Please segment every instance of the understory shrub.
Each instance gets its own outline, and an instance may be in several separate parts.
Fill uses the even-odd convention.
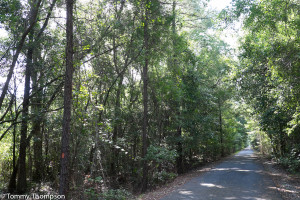
[[[279,163],[283,166],[289,169],[288,170],[288,171],[293,172],[300,172],[300,145],[295,145],[294,149],[293,147],[292,149],[288,155],[288,156],[283,157],[279,158]]]
[[[133,198],[132,194],[128,191],[124,189],[115,189],[117,190],[110,189],[112,190],[108,190],[108,191],[101,194],[101,198],[99,199],[108,200],[126,200],[133,199]]]
[[[169,173],[164,170],[165,171],[159,171],[154,173],[153,176],[153,180],[154,184],[159,185],[161,185],[167,183],[171,181],[177,177],[177,174],[170,172],[172,173]]]

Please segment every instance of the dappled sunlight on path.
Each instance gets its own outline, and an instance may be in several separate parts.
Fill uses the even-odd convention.
[[[202,175],[194,178],[172,193],[161,199],[162,200],[175,200],[186,199],[205,200],[210,199],[215,200],[219,199],[238,200],[278,200],[282,199],[270,177],[266,173],[262,165],[257,160],[257,158],[251,149],[248,148],[242,151],[241,151]]]

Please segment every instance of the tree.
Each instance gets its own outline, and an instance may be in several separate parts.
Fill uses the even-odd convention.
[[[294,31],[299,29],[299,2],[287,0],[279,0],[273,1],[266,0],[258,2],[236,1],[235,6],[235,14],[238,16],[245,14],[244,26],[246,31],[242,45],[242,52],[240,57],[241,65],[238,71],[238,82],[241,88],[241,92],[247,101],[252,106],[260,125],[260,129],[266,133],[270,139],[275,157],[279,158],[294,154],[290,156],[291,160],[295,160],[294,155],[298,155],[300,152],[298,145],[299,139],[296,135],[298,125],[293,118],[298,113],[297,109],[299,100],[298,78],[299,59],[296,55],[296,47],[299,43],[298,37],[299,33]],[[291,128],[291,123],[295,129]]]
[[[13,74],[14,69],[20,53],[23,47],[25,40],[27,36],[33,28],[36,22],[36,21],[41,3],[41,0],[36,0],[38,1],[29,1],[32,7],[29,13],[27,18],[29,18],[29,25],[25,30],[22,35],[16,47],[16,53],[14,54],[12,63],[10,66],[9,73],[8,73],[6,81],[2,89],[2,92],[0,98],[0,108],[1,108],[5,97],[7,93],[8,87]]]
[[[68,178],[69,172],[69,143],[71,120],[71,116],[72,94],[72,89],[73,69],[74,71],[73,62],[73,7],[74,3],[73,0],[66,0],[67,15],[66,32],[66,37],[67,41],[66,48],[66,66],[64,86],[64,107],[63,124],[63,128],[61,140],[61,156],[60,179],[60,183],[59,194],[63,195],[67,195],[68,191],[69,177]]]
[[[16,83],[9,86],[0,109],[0,151],[4,156],[0,158],[0,187],[10,180],[13,187],[17,175],[16,170],[22,162],[22,168],[26,167],[27,176],[17,178],[27,178],[28,185],[36,185],[52,183],[53,191],[57,190],[71,199],[79,195],[86,199],[104,199],[108,196],[130,199],[129,195],[121,188],[126,188],[131,192],[147,191],[174,179],[177,175],[204,163],[213,161],[244,147],[246,142],[245,113],[240,112],[239,101],[233,88],[231,67],[237,65],[232,59],[230,51],[217,35],[206,30],[216,29],[211,25],[216,17],[206,10],[204,1],[167,0],[91,1],[53,1],[43,4],[44,9],[39,10],[34,27],[26,37],[15,66],[14,72]],[[28,26],[23,26],[25,10],[30,11],[30,5],[16,0],[0,4],[0,21],[9,32],[9,37],[0,41],[1,63],[5,63],[0,70],[10,69],[15,53],[9,46],[19,40]],[[275,123],[284,118],[281,129],[285,130],[286,116],[290,115],[282,105],[273,110],[274,104],[270,103],[266,110],[261,110],[264,127],[270,131],[281,130]],[[26,93],[20,94],[16,88],[21,86],[21,79],[26,79]],[[278,86],[281,81],[270,81],[268,75],[265,82]],[[272,93],[265,90],[267,101],[274,99]],[[14,148],[22,145],[22,154],[15,153]],[[65,27],[65,16],[59,13],[65,9],[67,13],[67,22]],[[278,133],[273,141],[281,139]],[[255,81],[264,77],[258,76]],[[296,106],[291,101],[289,105]],[[284,111],[279,114],[274,111]],[[63,127],[61,131],[61,118]],[[61,154],[57,156],[59,149]]]

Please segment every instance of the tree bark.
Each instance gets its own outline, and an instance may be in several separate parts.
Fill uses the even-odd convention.
[[[121,111],[121,94],[123,78],[123,75],[121,75],[120,80],[119,80],[117,89],[116,94],[115,108],[114,115],[115,121],[113,131],[112,139],[113,145],[115,145],[117,144],[117,140],[121,131],[120,117]],[[111,175],[114,176],[117,174],[117,170],[118,154],[118,150],[114,147],[112,147],[111,167]]]
[[[224,151],[224,144],[222,143],[224,143],[223,139],[224,141],[223,130],[222,117],[221,102],[219,98],[218,102],[219,116],[219,127],[220,137],[221,151],[221,155],[223,158],[225,154]]]
[[[114,116],[115,119],[113,133],[112,137],[113,145],[114,145],[116,145],[118,137],[121,132],[120,116],[121,112],[121,95],[124,73],[123,71],[120,72],[118,64],[118,59],[116,41],[115,42],[116,37],[114,34],[113,41],[113,58],[115,69],[117,74],[121,74],[119,76],[119,81],[117,86],[116,95],[115,105]],[[112,148],[112,152],[110,169],[110,173],[113,178],[112,182],[112,186],[117,189],[116,174],[117,174],[118,150],[113,146]]]
[[[33,70],[32,73],[33,90],[32,94],[36,94],[36,99],[35,97],[32,101],[33,106],[32,107],[35,116],[32,123],[32,133],[34,136],[34,142],[33,146],[34,152],[34,165],[33,180],[36,182],[40,182],[43,178],[44,170],[43,153],[42,146],[43,138],[43,134],[41,126],[43,120],[43,116],[41,116],[42,104],[42,97],[43,95],[41,90],[39,90],[38,75],[38,71],[37,66],[39,65],[35,65]],[[50,6],[50,8],[46,17],[46,19],[43,25],[37,34],[36,38],[35,39],[35,45],[40,44],[39,41],[48,24],[48,23],[57,0],[53,0]],[[39,49],[38,49],[36,53],[40,58],[41,53]],[[35,64],[37,64],[37,59],[35,59]],[[39,84],[43,86],[43,81]],[[43,77],[41,77],[41,80],[43,80]]]
[[[17,163],[15,167],[14,166],[13,171],[11,175],[8,187],[8,192],[11,193],[15,192],[16,188],[16,180],[19,166],[19,162],[17,160]]]
[[[27,188],[26,177],[26,146],[27,148],[26,141],[27,138],[28,120],[29,104],[30,86],[31,73],[32,63],[33,52],[31,47],[29,47],[27,54],[27,61],[25,73],[25,80],[24,93],[23,106],[22,119],[20,135],[21,135],[19,153],[19,168],[18,172],[17,191],[20,195],[21,194],[25,193]],[[30,41],[29,45],[32,45],[32,40],[33,36],[31,32],[29,35]]]
[[[39,86],[38,81],[38,76],[37,72],[38,70],[35,64],[35,69],[33,69],[32,73],[33,93],[36,93],[36,97],[32,99],[32,110],[34,114],[34,117],[32,123],[32,134],[34,138],[33,147],[34,153],[33,158],[34,156],[34,164],[33,181],[37,182],[41,181],[43,177],[44,171],[42,148],[43,135],[41,130],[41,126],[43,117],[41,112],[42,108],[42,92],[37,90]],[[35,63],[37,63],[37,61],[35,58]],[[39,52],[35,54],[40,54],[40,52]]]
[[[181,112],[181,101],[180,99],[176,106],[178,111],[177,111],[176,115],[178,116],[178,122],[177,120],[178,125],[176,133],[178,142],[177,143],[177,149],[178,156],[176,159],[176,164],[177,172],[178,174],[182,174],[184,170],[183,169],[183,156],[182,137],[182,130],[180,118]],[[175,69],[175,73],[177,70],[177,63],[176,59],[177,55],[176,46],[176,38],[175,40],[176,34],[176,2],[175,0],[173,1],[172,10],[173,18],[172,23],[173,41],[173,56],[172,60],[173,68]]]
[[[67,197],[67,193],[69,188],[68,179],[69,171],[68,167],[69,159],[69,142],[70,130],[71,116],[72,94],[72,90],[73,68],[73,0],[66,0],[67,15],[66,34],[67,38],[66,53],[66,70],[65,74],[64,93],[64,104],[63,125],[63,129],[61,141],[61,156],[60,177],[60,181],[59,194]]]
[[[16,163],[16,126],[18,125],[14,124],[13,133],[13,171],[11,175],[8,187],[8,191],[9,193],[13,193],[16,189],[16,180],[18,169],[18,160]],[[17,101],[15,97],[14,103],[15,111],[16,114],[17,106]],[[13,85],[15,85],[14,94],[16,96],[16,84]]]
[[[182,174],[184,172],[183,167],[183,155],[182,138],[182,129],[179,125],[177,128],[177,136],[178,140],[177,145],[177,149],[178,157],[176,158],[176,162],[177,172],[178,174]]]
[[[148,19],[149,11],[147,7],[149,3],[149,0],[146,0],[145,11],[144,17],[143,22],[144,20],[144,38],[145,54],[143,72],[143,105],[144,109],[143,114],[143,121],[142,140],[142,144],[143,144],[142,148],[143,168],[143,172],[142,183],[141,192],[145,192],[147,190],[148,180],[148,163],[146,159],[148,144],[147,137],[148,139],[148,74],[149,54],[149,46]]]

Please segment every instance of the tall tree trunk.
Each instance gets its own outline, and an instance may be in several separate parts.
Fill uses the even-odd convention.
[[[223,158],[225,154],[224,153],[224,143],[223,139],[224,141],[223,130],[222,117],[221,102],[219,98],[218,102],[219,116],[219,125],[220,139],[221,151],[221,155]]]
[[[26,71],[25,72],[25,85],[24,92],[22,120],[21,131],[21,138],[20,143],[19,158],[17,164],[15,164],[15,134],[16,124],[14,127],[14,142],[13,153],[14,157],[13,162],[13,172],[8,187],[10,192],[13,192],[16,188],[18,193],[23,193],[26,189],[26,148],[27,132],[28,112],[29,101],[30,83],[31,69],[34,45],[33,44],[33,29],[36,23],[36,20],[38,16],[39,9],[41,5],[42,0],[38,0],[30,2],[31,8],[29,15],[29,25],[24,32],[21,37],[17,45],[15,55],[13,56],[13,60],[9,70],[5,84],[4,84],[0,98],[0,109],[2,106],[2,104],[7,92],[9,83],[12,77],[15,66],[24,44],[27,36],[29,34],[29,40],[31,43],[28,50]],[[52,11],[57,0],[53,0],[53,2],[48,13],[47,18],[36,39],[37,41],[45,29],[47,25]],[[18,173],[18,184],[16,184],[16,179]],[[22,173],[18,170],[18,169],[22,169]],[[20,173],[22,174],[20,177]]]
[[[280,148],[280,156],[283,157],[285,156],[286,152],[286,137],[285,137],[286,135],[283,130],[283,126],[281,122],[279,122],[279,132]]]
[[[43,155],[42,152],[43,133],[41,129],[41,125],[43,120],[43,116],[40,116],[40,115],[42,108],[42,91],[39,91],[38,74],[38,67],[37,69],[38,60],[37,58],[41,56],[41,52],[40,49],[32,47],[33,48],[37,50],[34,62],[35,65],[33,70],[32,71],[33,93],[36,94],[36,99],[35,97],[32,101],[33,106],[32,107],[35,116],[32,123],[33,125],[32,130],[32,134],[34,137],[34,142],[33,146],[34,152],[34,167],[35,169],[33,173],[33,180],[37,182],[39,182],[43,179],[44,169]],[[40,39],[48,24],[51,15],[57,0],[53,0],[50,6],[49,10],[47,14],[46,19],[43,25],[37,34],[34,45],[36,45],[40,44]],[[43,81],[39,84],[43,86]],[[43,80],[43,77],[41,77],[41,80]]]
[[[20,195],[21,194],[26,192],[27,185],[26,180],[26,141],[27,137],[28,121],[29,103],[30,87],[31,69],[32,67],[33,48],[30,46],[27,53],[27,61],[25,73],[25,81],[24,92],[23,107],[22,118],[20,136],[21,134],[19,153],[19,168],[18,172],[17,191]],[[34,34],[30,33],[29,39],[29,45],[32,45],[32,41],[33,35]]]
[[[148,75],[149,53],[149,38],[148,21],[149,9],[148,11],[149,0],[146,0],[145,11],[144,20],[143,18],[144,24],[144,38],[145,54],[143,72],[143,105],[144,109],[143,118],[142,142],[143,146],[142,147],[143,169],[142,186],[141,191],[144,192],[147,190],[148,180],[148,163],[146,159],[145,160],[146,157],[148,145],[147,136],[148,138]]]
[[[178,140],[177,145],[177,149],[178,157],[176,158],[176,162],[177,172],[178,174],[182,174],[184,172],[183,167],[183,155],[182,138],[182,129],[179,125],[177,128],[177,136]]]
[[[43,135],[41,129],[41,127],[43,116],[41,116],[42,104],[42,92],[38,90],[39,83],[38,85],[37,63],[37,59],[33,59],[35,60],[35,66],[32,72],[33,93],[36,93],[36,97],[32,99],[32,108],[34,115],[33,121],[32,124],[32,134],[34,138],[33,148],[34,152],[34,164],[33,181],[38,182],[42,180],[44,172],[43,158],[42,151],[42,147]],[[40,52],[36,52],[36,54],[40,54]]]
[[[8,187],[8,192],[11,193],[15,192],[16,188],[16,180],[19,166],[19,162],[18,161],[20,160],[17,160],[16,166],[13,168],[13,171],[11,175]]]
[[[44,149],[45,155],[44,166],[45,164],[45,171],[48,176],[50,173],[50,166],[49,151],[49,135],[48,130],[44,131],[46,130],[42,131],[44,134],[44,139],[45,145]],[[42,130],[44,129],[44,123],[42,126]]]
[[[114,145],[116,145],[118,137],[121,132],[120,116],[121,112],[121,92],[122,88],[123,78],[124,77],[123,72],[120,72],[118,64],[118,59],[116,42],[115,40],[116,36],[114,34],[113,41],[113,58],[115,69],[118,75],[120,76],[119,79],[116,92],[115,108],[114,113],[114,119],[115,119],[112,138],[113,145]],[[117,170],[118,154],[118,150],[113,146],[112,148],[112,152],[110,168],[110,173],[113,179],[112,181],[112,185],[115,189],[117,186],[116,179]]]
[[[27,163],[28,167],[28,176],[30,183],[32,180],[32,166],[33,168],[32,160],[32,156],[31,145],[29,142],[27,150],[28,164]]]
[[[182,174],[184,170],[183,169],[183,156],[182,137],[182,129],[180,120],[181,110],[181,100],[179,100],[179,101],[176,107],[177,107],[177,113],[178,122],[177,120],[178,125],[176,133],[178,139],[177,146],[177,150],[178,156],[176,159],[177,174]],[[176,2],[175,0],[173,1],[172,10],[173,19],[172,21],[173,43],[173,55],[172,62],[175,73],[176,76],[177,74],[177,61],[176,56],[177,58],[176,43],[176,19]]]
[[[13,171],[11,175],[8,187],[8,191],[9,193],[13,193],[16,189],[16,180],[18,168],[18,163],[16,161],[16,130],[17,126],[15,123],[13,131]],[[15,113],[17,112],[17,107],[16,98],[15,99],[14,101]],[[16,84],[14,84],[15,86],[14,95],[16,96]],[[13,117],[13,112],[12,115]]]
[[[66,70],[65,74],[64,95],[64,104],[63,125],[63,129],[61,143],[61,156],[60,177],[60,181],[59,194],[67,197],[67,193],[69,188],[68,179],[69,171],[68,167],[69,159],[69,142],[70,130],[71,116],[72,94],[72,89],[73,67],[73,0],[66,0],[67,17],[66,30],[67,41],[66,50]]]
[[[13,130],[13,170],[16,166],[16,125],[15,123]]]
[[[118,83],[116,94],[115,111],[114,115],[115,121],[113,131],[112,139],[113,145],[116,145],[118,137],[121,132],[120,116],[121,112],[121,94],[123,78],[123,76],[122,74]],[[116,164],[118,161],[118,150],[114,147],[112,147],[112,151],[111,166],[111,175],[114,176],[117,174],[117,164]]]
[[[155,87],[151,87],[151,98],[149,98],[153,101],[154,113],[156,114],[155,119],[156,117],[157,130],[157,134],[155,136],[157,139],[157,141],[156,141],[159,146],[161,144],[162,134],[162,126],[163,122],[160,109],[160,103],[158,98],[157,97],[156,92],[154,88]]]

